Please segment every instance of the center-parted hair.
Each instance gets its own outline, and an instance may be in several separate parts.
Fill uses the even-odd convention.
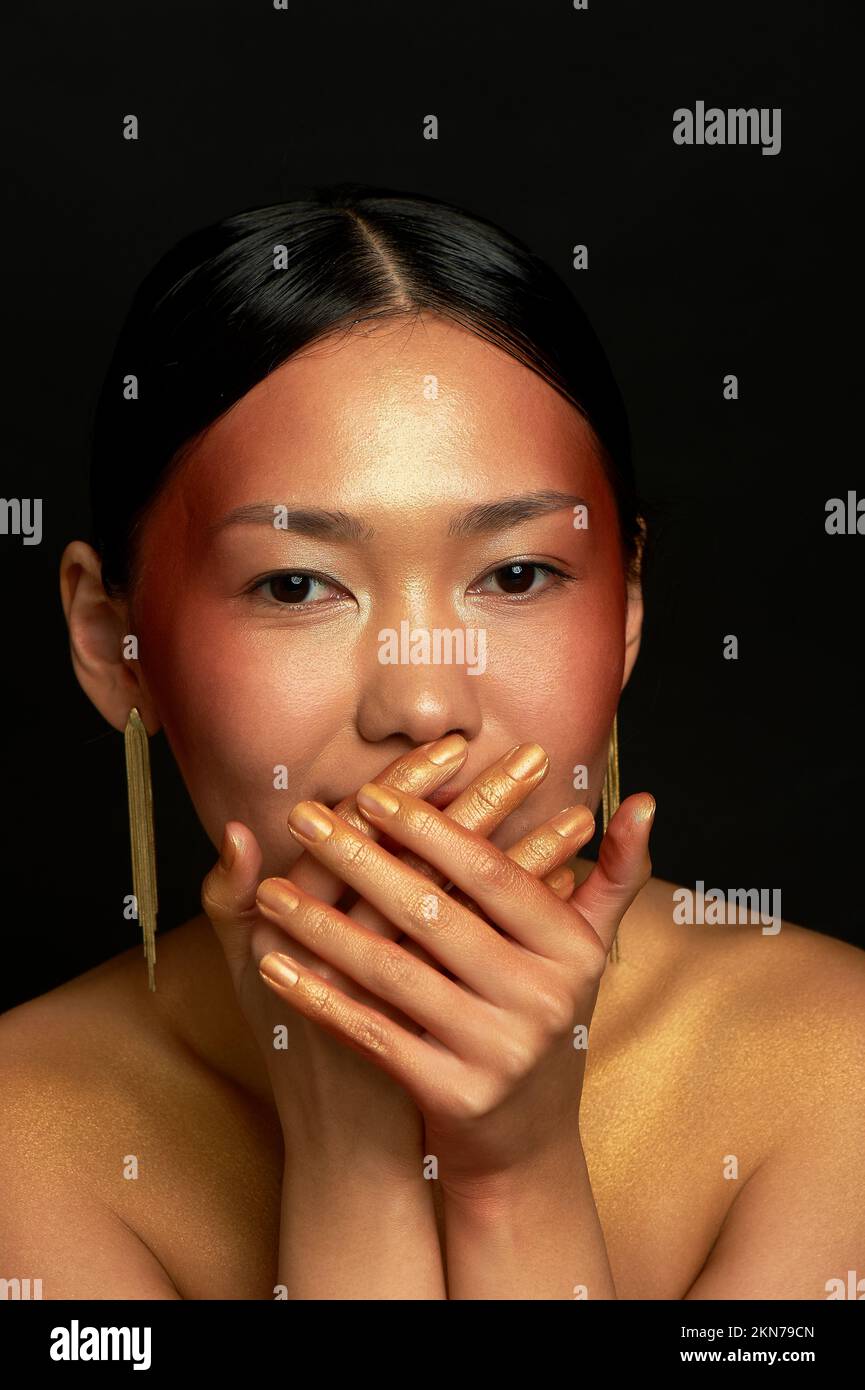
[[[583,414],[592,428],[617,505],[626,570],[635,563],[641,534],[626,409],[601,343],[568,287],[537,255],[494,224],[437,199],[346,183],[315,191],[315,197],[247,210],[189,234],[162,256],[141,282],[121,330],[97,403],[92,430],[91,471],[92,545],[101,558],[103,583],[110,595],[128,594],[134,586],[142,527],[149,506],[193,442],[230,407],[301,348],[355,322],[431,313],[448,319],[503,350],[541,376]],[[124,398],[127,378],[137,379],[137,399]]]

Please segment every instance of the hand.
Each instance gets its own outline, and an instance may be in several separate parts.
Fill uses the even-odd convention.
[[[238,1004],[262,1052],[286,1142],[298,1149],[307,1133],[321,1157],[327,1151],[340,1153],[347,1133],[357,1139],[373,1121],[375,1132],[369,1136],[372,1146],[383,1150],[374,1161],[397,1161],[410,1151],[414,1160],[423,1128],[415,1105],[390,1079],[285,1008],[262,984],[257,965],[263,953],[285,946],[285,936],[260,915],[255,900],[263,856],[253,832],[241,822],[229,821],[225,829],[221,856],[204,880],[201,900],[223,950]],[[437,745],[424,745],[390,763],[376,779],[382,784],[422,795],[441,785],[458,771],[465,759],[466,741],[444,741],[444,762],[431,761]],[[310,856],[303,853],[293,867],[298,877],[328,901],[336,902],[347,889],[344,883]],[[336,810],[361,833],[377,839],[379,834],[358,812],[353,796],[338,803]],[[316,956],[298,948],[308,968],[324,968]],[[338,971],[331,971],[333,981],[352,990],[352,985]]]
[[[360,1056],[351,1053],[289,1009],[263,985],[257,968],[261,955],[285,945],[285,937],[259,914],[254,897],[263,858],[252,831],[238,822],[227,823],[224,848],[237,847],[230,864],[220,861],[205,879],[201,900],[223,947],[239,1004],[262,1049],[284,1130],[297,1138],[300,1118],[305,1126],[331,1124],[340,1131],[333,1139],[339,1146],[347,1132],[356,1137],[365,1126],[374,1128],[375,1140],[396,1160],[409,1144],[415,1162],[420,1151],[423,1124],[416,1107],[402,1088]],[[423,795],[453,776],[465,760],[467,746],[464,739],[453,737],[422,747],[395,761],[378,776],[377,783]],[[513,783],[497,765],[481,774],[447,809],[447,815],[484,834],[494,828],[532,788]],[[327,902],[336,902],[346,889],[343,881],[306,852],[292,867],[295,880]],[[551,874],[563,857],[537,849],[530,834],[511,850],[537,873],[548,873],[550,884],[564,896],[573,890],[573,876],[569,868]],[[355,997],[379,1003],[336,970],[324,964],[311,952],[293,941],[289,944],[305,965]],[[349,915],[369,929],[392,937],[400,933],[369,904],[359,899]],[[361,834],[377,839],[379,832],[358,813],[354,798],[347,798],[334,809]],[[445,878],[406,851],[405,858],[443,884]],[[287,1029],[288,1048],[274,1050],[275,1029]],[[406,938],[405,947],[422,960],[431,960],[420,947]],[[383,1006],[389,1017],[414,1026],[399,1010]],[[451,751],[450,761],[432,763],[430,758]],[[594,825],[586,811],[586,837],[590,837]],[[323,1145],[326,1137],[320,1128],[316,1139]]]
[[[443,812],[458,824],[486,836],[530,793],[539,778],[517,783],[506,771],[508,759],[518,750],[519,744],[477,776]],[[398,939],[417,959],[436,964],[423,948],[395,928],[378,910],[346,889],[345,883],[306,849],[292,867],[292,881],[319,900],[340,906],[352,919],[391,939]],[[423,797],[454,775],[463,763],[469,747],[460,735],[451,735],[393,762],[375,781]],[[561,845],[532,831],[507,851],[509,855],[535,875],[540,876],[559,897],[568,898],[575,887],[572,870],[561,866]],[[355,828],[377,841],[380,831],[359,812],[355,797],[348,797],[333,810]],[[351,982],[298,945],[298,959],[353,993]],[[441,887],[446,881],[444,874],[405,849],[397,856]],[[594,823],[586,808],[586,841],[594,833]],[[429,779],[433,757],[440,772],[434,783]],[[473,907],[469,900],[455,888],[451,895]],[[341,903],[346,894],[357,899],[352,907]],[[413,1027],[410,1019],[398,1014],[405,1026]]]
[[[266,957],[261,968],[273,974],[273,988],[294,1008],[364,1054],[407,1090],[424,1116],[427,1151],[437,1154],[443,1187],[470,1183],[530,1161],[561,1141],[562,1127],[578,1141],[577,1121],[586,1050],[573,1047],[575,1025],[589,1026],[606,960],[621,918],[652,872],[647,848],[655,802],[645,794],[626,799],[610,823],[596,867],[565,903],[506,854],[413,795],[391,792],[392,811],[374,809],[375,786],[366,786],[356,796],[363,813],[393,839],[429,861],[476,902],[487,921],[316,803],[300,803],[289,820],[293,835],[435,959],[438,969],[415,959],[399,944],[373,936],[334,908],[317,902],[284,880],[266,880],[259,890],[259,906],[274,888],[272,915],[300,942],[314,941],[317,953],[379,999],[377,1008],[360,1003],[293,963],[279,981],[278,962]],[[310,810],[332,829],[319,841],[300,828]],[[415,1022],[413,1032],[388,1018],[382,1004],[396,1006]]]

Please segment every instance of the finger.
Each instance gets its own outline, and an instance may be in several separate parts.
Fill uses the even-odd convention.
[[[219,858],[202,882],[201,905],[213,926],[224,952],[229,969],[235,979],[248,960],[250,930],[257,915],[256,890],[260,877],[262,861],[262,852],[252,831],[240,822],[228,821],[225,825]]]
[[[459,1060],[435,1043],[408,1032],[397,1023],[370,1007],[360,1003],[306,969],[298,962],[284,955],[273,953],[262,958],[259,972],[265,983],[290,1006],[372,1061],[404,1088],[422,1110],[434,1105],[436,1095],[458,1087],[463,1069]]]
[[[631,795],[622,802],[610,821],[599,850],[598,861],[585,880],[575,891],[569,901],[593,928],[608,953],[611,948],[621,919],[651,875],[652,867],[648,847],[656,806],[654,799],[647,793]]]
[[[517,745],[471,783],[447,808],[456,814],[454,818],[468,829],[485,832],[499,823],[534,790],[549,770],[549,757],[539,744],[531,742]]]
[[[310,801],[298,803],[289,816],[290,832],[385,916],[391,922],[427,950],[436,960],[484,997],[497,1001],[486,984],[507,976],[512,950],[496,931],[452,900],[443,889],[366,837],[361,836],[326,807]],[[468,835],[425,802],[412,797],[411,801],[450,826],[453,834]],[[384,796],[404,796],[389,789],[378,788]],[[502,986],[502,992],[509,1000],[513,993]],[[323,836],[318,840],[311,838],[318,832]],[[559,900],[549,893],[551,904]]]
[[[559,814],[564,826],[573,817],[572,829],[576,838],[573,843],[561,834],[555,823],[558,817],[554,817],[523,837],[505,851],[506,855],[528,872],[541,879],[561,900],[567,900],[573,891],[574,877],[573,871],[565,867],[561,869],[557,867],[580,850],[592,838],[595,828],[594,817],[587,806],[577,806]],[[451,896],[471,911],[481,912],[476,902],[461,890],[452,888]],[[580,833],[580,821],[584,827]]]
[[[240,990],[244,971],[249,963],[251,953],[257,955],[282,949],[286,941],[284,929],[278,933],[274,931],[274,919],[261,913],[256,896],[261,874],[262,852],[252,831],[240,822],[230,821],[225,824],[220,856],[203,881],[201,895],[202,907],[211,922],[224,953],[229,972],[236,990]],[[300,942],[289,942],[289,949],[296,949],[306,969],[314,969],[322,962]],[[413,1032],[417,1029],[412,1020],[400,1014],[396,1020]],[[338,975],[334,983],[351,989],[351,982]]]
[[[560,900],[567,901],[574,891],[576,881],[573,870],[566,866],[562,866],[546,876],[543,881]],[[426,950],[416,942],[404,935],[398,938],[400,945],[417,959],[434,966],[436,963]],[[356,907],[348,915],[368,925],[370,917],[381,920],[381,914],[361,899]],[[477,915],[482,915],[476,903],[460,890],[452,889],[449,896]],[[363,908],[363,916],[358,910]],[[444,875],[439,876],[444,881]]]
[[[563,901],[567,901],[574,890],[576,880],[573,870],[567,866],[563,866],[544,878],[543,882]]]
[[[212,924],[223,951],[233,983],[238,989],[251,956],[282,948],[285,944],[285,933],[275,933],[272,920],[261,915],[255,894],[261,877],[262,852],[252,831],[240,822],[230,821],[225,824],[220,856],[203,881],[201,895],[202,907]],[[308,969],[319,963],[314,955],[308,955],[303,945],[297,942],[297,950]]]
[[[441,812],[464,828],[486,836],[529,796],[545,777],[549,767],[549,757],[537,743],[516,745],[477,777]],[[406,850],[400,857],[419,872],[425,872],[435,883],[443,883],[447,880],[434,866]]]
[[[446,782],[464,763],[469,747],[461,735],[452,734],[442,739],[421,746],[393,761],[374,779],[378,784],[406,791],[421,797]],[[346,889],[343,881],[326,866],[305,851],[291,867],[293,881],[311,895],[325,902],[336,903]],[[333,809],[360,833],[378,841],[380,832],[359,812],[354,795],[342,799]],[[394,935],[390,924],[383,921],[387,935]]]
[[[288,821],[293,834],[330,865],[364,897],[470,987],[489,1001],[506,1004],[514,999],[512,948],[501,934],[379,846],[362,838],[325,807],[309,801],[295,807]],[[380,816],[370,808],[385,797],[398,813],[381,817],[400,842],[424,852],[459,886],[467,887],[494,923],[524,945],[570,963],[576,956],[573,940],[581,926],[595,938],[588,925],[552,893],[485,840],[455,825],[427,802],[369,784],[358,792],[358,803],[367,814]],[[425,850],[431,838],[435,846],[435,856]],[[585,816],[579,817],[580,835],[585,831]]]
[[[459,824],[479,834],[488,835],[533,791],[546,774],[549,764],[546,754],[537,744],[514,746],[475,779],[442,813]],[[548,834],[544,838],[544,826],[526,836],[506,852],[542,878],[562,860],[560,837]],[[392,937],[393,931],[383,931],[386,919],[370,904],[361,898],[348,912],[353,919]],[[446,876],[417,855],[405,850],[398,858],[439,886],[446,882]],[[573,874],[559,877],[557,888],[548,883],[560,897],[567,898],[573,890]],[[475,905],[464,893],[452,892],[453,896],[471,910],[476,910]],[[421,959],[430,959],[423,949],[415,943],[409,948]],[[529,776],[520,779],[514,776],[513,771],[528,766]],[[544,854],[544,850],[552,847],[553,840],[560,854]],[[587,809],[593,833],[594,823]]]
[[[581,804],[561,811],[526,835],[505,851],[507,857],[538,879],[548,875],[592,839],[595,829],[595,821],[589,807]],[[569,847],[577,841],[577,850]]]
[[[358,806],[398,842],[423,854],[446,874],[451,882],[474,899],[493,924],[530,950],[554,959],[573,961],[579,956],[581,919],[543,885],[486,840],[448,821],[435,807],[403,793],[366,784],[357,793]],[[352,832],[331,819],[331,833],[314,845],[313,852],[342,863],[340,872],[351,880],[353,875],[368,882],[358,889],[394,921],[410,914],[417,891],[404,866],[377,846],[359,847]],[[569,855],[586,831],[585,808],[576,807],[553,818],[551,824],[566,843]],[[318,809],[311,803],[301,803],[290,816],[292,832],[302,839],[308,811],[313,813],[307,824],[313,830]],[[387,894],[391,900],[384,906],[377,900]],[[404,930],[415,936],[412,925],[404,925]],[[485,994],[485,985],[472,984]]]
[[[489,1045],[489,1034],[497,1028],[493,1010],[481,998],[473,997],[442,973],[435,963],[426,964],[407,951],[401,943],[383,940],[379,934],[356,922],[334,906],[317,902],[288,880],[265,880],[258,889],[259,910],[326,962],[383,1004],[393,1006],[460,1056],[481,1056]]]
[[[220,856],[203,881],[201,896],[202,907],[212,924],[223,950],[233,982],[238,985],[254,945],[257,952],[281,948],[285,937],[276,935],[269,920],[262,918],[256,900],[256,892],[260,880],[263,855],[253,832],[239,821],[228,821],[225,826]],[[304,964],[314,966],[315,958],[311,956]]]

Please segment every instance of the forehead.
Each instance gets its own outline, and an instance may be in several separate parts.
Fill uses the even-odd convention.
[[[359,324],[309,345],[256,385],[204,434],[181,471],[180,488],[194,492],[198,510],[224,508],[252,497],[290,498],[296,503],[319,500],[324,492],[344,507],[385,506],[397,498],[417,507],[496,494],[504,480],[540,487],[590,487],[600,473],[590,433],[579,411],[528,367],[460,326],[434,316],[412,316],[385,323]]]

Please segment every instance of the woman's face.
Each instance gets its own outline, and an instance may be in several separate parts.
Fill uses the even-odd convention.
[[[626,647],[626,623],[638,621],[636,596],[627,604],[614,501],[580,414],[530,370],[465,330],[432,316],[352,329],[315,344],[274,371],[208,430],[157,499],[144,527],[140,576],[129,620],[139,642],[139,672],[207,833],[218,846],[226,819],[237,819],[253,828],[264,855],[263,875],[285,872],[302,851],[285,827],[294,803],[308,797],[332,805],[415,745],[458,731],[469,741],[467,761],[451,783],[457,792],[514,744],[536,740],[550,755],[550,771],[538,790],[490,838],[502,848],[568,804],[599,802],[611,722],[637,646]],[[574,768],[588,768],[588,788],[574,789]]]

